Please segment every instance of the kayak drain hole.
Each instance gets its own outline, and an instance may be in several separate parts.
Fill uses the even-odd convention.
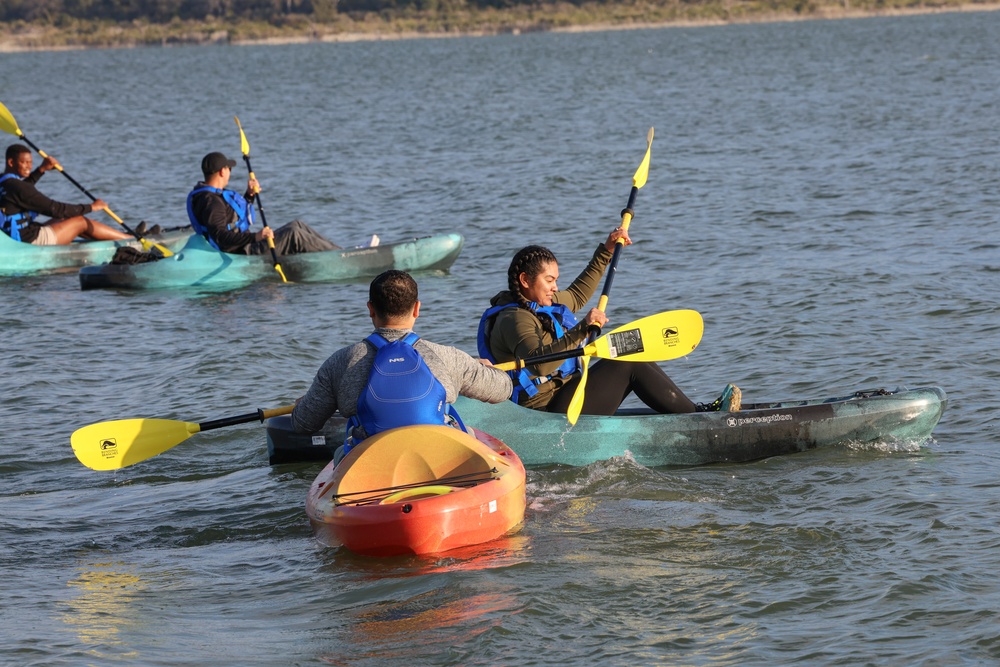
[[[412,509],[412,505],[408,504],[405,504],[402,508],[402,512],[405,513],[410,513]]]

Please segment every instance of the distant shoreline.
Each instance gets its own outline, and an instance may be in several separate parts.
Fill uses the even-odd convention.
[[[0,37],[0,53],[201,45],[271,45],[320,42],[347,42],[468,37],[539,32],[567,33],[723,25],[753,23],[848,19],[1000,10],[1000,1],[910,6],[853,7],[850,0],[809,5],[808,11],[776,10],[731,1],[722,3],[662,6],[584,5],[551,9],[521,8],[499,11],[464,12],[449,15],[403,16],[385,20],[379,17],[365,17],[360,20],[342,17],[331,23],[315,23],[303,18],[292,24],[280,26],[245,21],[223,22],[176,22],[164,24],[77,21],[72,28],[20,23],[2,24],[9,28]]]

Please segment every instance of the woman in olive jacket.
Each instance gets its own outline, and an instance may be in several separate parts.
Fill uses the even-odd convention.
[[[578,323],[573,314],[585,306],[594,295],[611,257],[617,239],[622,238],[627,246],[631,242],[627,231],[619,227],[596,249],[587,266],[566,290],[558,290],[559,266],[554,254],[543,246],[527,246],[516,253],[508,269],[508,289],[493,297],[480,325],[480,354],[496,362],[504,362],[573,349],[585,343],[590,325],[602,326],[609,320],[601,310],[592,307]],[[582,414],[612,415],[632,391],[647,406],[660,413],[683,413],[724,409],[734,411],[739,409],[740,389],[730,384],[718,400],[708,405],[693,403],[656,363],[601,360],[588,369],[588,380]],[[514,398],[521,406],[565,414],[580,379],[577,360],[566,362],[556,361],[529,366],[514,378],[516,388]]]

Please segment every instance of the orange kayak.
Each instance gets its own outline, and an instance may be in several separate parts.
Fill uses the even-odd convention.
[[[329,546],[342,546],[360,555],[381,556],[429,554],[497,539],[522,523],[526,504],[525,469],[518,455],[502,442],[485,433],[470,428],[471,435],[447,426],[419,425],[388,430],[366,440],[352,449],[336,467],[331,462],[311,485],[305,507],[317,538]]]

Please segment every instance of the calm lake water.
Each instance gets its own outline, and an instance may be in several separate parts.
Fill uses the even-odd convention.
[[[4,281],[0,466],[0,663],[20,666],[130,665],[985,665],[1000,662],[1000,432],[1000,297],[1000,12],[860,20],[374,43],[3,54],[0,93],[24,132],[127,220],[179,224],[203,154],[214,149],[239,155],[238,114],[246,131],[272,226],[300,217],[342,244],[460,230],[466,247],[450,273],[421,276],[421,334],[472,351],[477,317],[503,282],[510,255],[529,241],[551,246],[571,277],[617,221],[653,125],[652,163],[607,310],[615,325],[673,307],[698,309],[706,320],[706,336],[696,352],[665,367],[694,400],[712,400],[727,382],[739,383],[747,400],[826,397],[871,387],[941,385],[952,401],[932,441],[832,448],[741,465],[649,470],[623,458],[580,468],[532,469],[524,529],[505,540],[432,558],[372,560],[315,543],[302,504],[319,464],[268,466],[263,428],[251,425],[206,432],[147,462],[107,474],[84,469],[72,455],[68,436],[85,423],[142,416],[198,422],[286,404],[302,393],[328,353],[367,334],[366,282],[332,285],[262,285],[216,294],[80,292],[75,273]],[[57,173],[41,183],[57,199],[83,200]]]

